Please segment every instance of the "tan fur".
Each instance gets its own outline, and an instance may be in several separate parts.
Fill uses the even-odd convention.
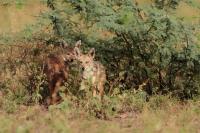
[[[83,74],[81,86],[81,89],[85,89],[87,86],[89,81],[89,85],[91,86],[93,92],[93,96],[96,97],[98,94],[102,100],[104,93],[104,87],[106,80],[106,75],[104,66],[99,62],[95,61],[94,60],[95,52],[94,54],[94,49],[92,49],[86,54],[82,54],[79,49],[77,49],[75,50],[76,54],[75,53],[77,60],[81,62],[81,66],[82,66],[84,70],[83,69]]]
[[[60,86],[64,85],[63,84],[67,79],[69,71],[69,63],[73,60],[75,59],[74,52],[74,48],[69,48],[68,46],[67,50],[68,51],[64,53],[66,54],[52,55],[54,54],[49,55],[47,59],[45,60],[44,69],[44,73],[46,74],[48,82],[48,86],[50,94],[50,101],[47,101],[48,106],[49,105],[53,104],[58,103],[61,99],[58,94]],[[74,47],[78,47],[80,42],[79,40]]]

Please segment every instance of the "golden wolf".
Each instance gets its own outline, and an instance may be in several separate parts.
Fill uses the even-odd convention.
[[[57,55],[52,54],[48,56],[49,57],[45,60],[44,67],[44,73],[46,74],[48,82],[48,87],[50,94],[50,98],[47,102],[48,105],[51,105],[57,103],[61,100],[61,97],[59,95],[59,89],[67,79],[69,71],[69,63],[73,61],[75,58],[74,52],[74,48],[81,46],[80,45],[80,41],[78,41],[75,45],[75,47],[73,48],[69,47],[66,48],[66,53]]]
[[[77,46],[74,50],[75,54],[77,60],[80,61],[81,65],[83,69],[82,80],[81,85],[81,89],[91,88],[93,92],[93,96],[96,97],[98,95],[102,100],[104,93],[104,87],[106,80],[106,75],[105,68],[100,62],[94,61],[95,54],[95,50],[94,48],[90,49],[90,51],[86,54],[82,54],[82,53],[78,47]]]

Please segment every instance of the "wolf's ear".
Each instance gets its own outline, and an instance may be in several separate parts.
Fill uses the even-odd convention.
[[[75,57],[79,57],[81,54],[81,52],[79,48],[77,47],[74,48],[74,53]]]
[[[68,48],[69,46],[69,45],[65,40],[61,40],[61,42],[60,43],[63,48]]]
[[[76,47],[80,48],[81,44],[81,40],[80,40],[76,42],[75,47]]]
[[[88,55],[92,57],[93,59],[95,56],[95,49],[93,48],[92,47],[88,53]]]

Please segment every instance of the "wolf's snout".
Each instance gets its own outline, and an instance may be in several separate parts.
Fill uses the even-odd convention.
[[[82,71],[86,70],[84,69],[86,68],[82,67]]]

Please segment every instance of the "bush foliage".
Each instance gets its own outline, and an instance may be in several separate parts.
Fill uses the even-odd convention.
[[[140,89],[144,90],[150,95],[158,93],[164,94],[169,93],[180,98],[192,98],[196,95],[198,95],[200,90],[199,85],[199,49],[194,35],[195,26],[189,26],[183,22],[181,18],[176,17],[169,12],[173,10],[178,6],[180,0],[155,0],[154,4],[150,6],[142,7],[138,3],[131,0],[117,0],[113,1],[107,0],[66,0],[62,1],[56,0],[48,0],[47,5],[51,10],[47,13],[52,22],[55,36],[62,38],[69,42],[81,39],[84,43],[84,48],[95,47],[97,52],[97,59],[101,60],[107,69],[108,82],[107,89],[107,93],[111,94],[118,89],[120,94],[125,90],[136,90]]]

